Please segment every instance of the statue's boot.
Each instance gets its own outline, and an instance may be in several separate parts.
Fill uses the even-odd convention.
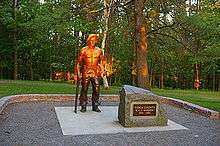
[[[86,113],[86,105],[82,105],[81,108],[81,110],[80,111],[84,113],[85,111]]]
[[[101,111],[98,107],[98,105],[93,105],[92,107],[92,111],[98,112],[102,112]]]

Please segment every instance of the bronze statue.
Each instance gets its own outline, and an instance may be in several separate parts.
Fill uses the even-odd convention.
[[[100,105],[99,98],[100,85],[99,83],[100,77],[103,77],[104,73],[104,66],[103,68],[104,57],[102,49],[101,49],[95,46],[98,40],[98,35],[96,34],[90,34],[87,40],[88,45],[80,50],[74,72],[74,80],[81,80],[81,84],[82,86],[79,101],[80,99],[81,112],[86,112],[86,107],[88,98],[87,97],[87,93],[90,82],[91,82],[93,91],[92,96],[92,110],[96,112],[101,112],[101,110],[97,107]]]

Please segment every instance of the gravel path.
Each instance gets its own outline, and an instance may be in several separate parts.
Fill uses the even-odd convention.
[[[68,136],[63,135],[58,122],[55,111],[54,106],[71,106],[74,104],[71,102],[24,102],[22,103],[16,103],[8,105],[0,116],[0,145],[28,145],[32,144],[41,145],[92,145],[97,146],[102,145],[106,146],[111,145],[120,145],[125,146],[132,145],[130,146],[136,145],[140,146],[145,145],[166,145],[173,146],[182,145],[195,146],[193,145],[201,146],[205,145],[210,146],[220,146],[220,120],[210,120],[210,119],[194,113],[168,105],[163,105],[163,106],[167,112],[169,119],[190,129],[188,130],[166,131],[155,131],[143,133],[128,133],[108,134],[90,135]],[[117,105],[119,104],[114,102],[110,103],[103,103],[103,105]]]

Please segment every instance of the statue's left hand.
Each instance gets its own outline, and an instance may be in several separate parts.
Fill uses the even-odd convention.
[[[80,75],[76,76],[78,75],[74,75],[74,80],[76,81],[81,79],[81,76]]]
[[[106,76],[106,72],[104,71],[101,72],[101,77],[102,77]]]

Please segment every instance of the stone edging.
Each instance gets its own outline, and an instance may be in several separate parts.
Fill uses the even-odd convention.
[[[74,101],[75,97],[74,99],[75,96],[71,94],[24,94],[22,95],[15,95],[3,97],[0,100],[0,114],[8,104],[20,102],[29,101]],[[207,117],[211,119],[220,119],[220,113],[216,111],[205,108],[194,104],[177,99],[169,98],[170,97],[159,96],[162,102],[163,103],[164,103],[176,106],[187,110],[192,110],[190,111],[195,112]],[[119,100],[119,95],[114,95],[110,94],[112,95],[100,95],[101,99],[101,101],[105,101],[118,102]]]
[[[211,119],[216,120],[220,119],[220,113],[216,111],[206,108],[202,107],[198,105],[194,104],[178,99],[168,98],[170,97],[159,96],[161,99],[163,103],[165,103],[176,106],[177,107],[192,111],[193,112],[197,113],[204,116],[209,117]]]
[[[75,96],[71,94],[23,94],[21,95],[17,95],[7,96],[0,98],[0,114],[8,104],[23,102],[28,101],[53,101],[57,102],[62,101],[73,101],[75,100]],[[115,101],[119,101],[118,95],[100,95],[101,99],[101,101],[110,101],[114,102]],[[90,96],[92,95],[87,95]]]

